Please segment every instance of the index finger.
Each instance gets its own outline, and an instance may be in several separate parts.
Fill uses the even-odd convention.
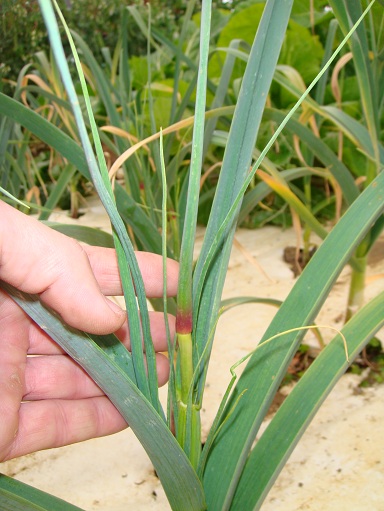
[[[84,245],[83,248],[87,255],[94,274],[103,293],[108,296],[122,295],[121,281],[120,280],[116,253],[114,249]],[[149,298],[158,298],[163,296],[163,278],[162,257],[156,254],[145,252],[136,252],[139,267],[143,277],[146,294]],[[177,292],[178,274],[178,263],[174,260],[167,258],[167,296],[175,296]]]

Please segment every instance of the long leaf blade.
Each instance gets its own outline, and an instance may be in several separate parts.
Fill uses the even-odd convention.
[[[332,389],[348,367],[349,363],[346,359],[342,337],[338,334],[319,355],[286,399],[254,448],[248,460],[236,491],[231,509],[240,511],[246,509],[258,510],[267,493],[273,484],[286,461],[314,416]],[[351,362],[384,324],[384,292],[376,297],[358,312],[352,318],[341,331],[347,343],[349,357]]]
[[[204,264],[220,226],[225,218],[245,180],[251,161],[253,151],[267,95],[273,75],[274,66],[277,61],[292,6],[292,0],[276,1],[270,0],[266,4],[251,52],[248,65],[243,79],[241,91],[232,123],[229,138],[210,216],[201,252],[196,267],[194,277],[194,324],[198,359],[204,351],[207,341],[207,333],[213,331],[220,302],[235,226],[234,222],[227,226],[215,258],[211,265],[209,274],[205,275]],[[200,379],[197,400],[201,400],[205,369],[201,368],[202,375]],[[204,286],[201,298],[198,291]],[[200,318],[196,324],[196,317]],[[199,312],[206,311],[205,315]]]
[[[288,333],[277,342],[266,343],[256,351],[249,361],[232,394],[226,408],[229,412],[240,395],[241,398],[229,420],[218,433],[209,456],[203,480],[208,504],[213,509],[224,509],[224,501],[229,505],[257,432],[289,363],[303,336],[303,333]],[[331,232],[312,258],[289,295],[280,308],[260,342],[262,342],[277,334],[294,328],[312,324],[331,287],[355,248],[375,221],[382,214],[384,207],[384,171],[353,204]],[[225,474],[219,469],[224,462],[226,467]]]
[[[17,480],[4,475],[0,473],[0,511],[83,511],[82,509],[54,496],[30,486]]]
[[[0,281],[0,285],[33,320],[72,357],[75,361],[79,363],[110,399],[128,423],[147,452],[159,476],[172,508],[176,510],[189,509],[196,511],[206,509],[201,484],[187,458],[163,420],[151,404],[111,357],[107,356],[104,351],[90,336],[70,328],[62,323],[60,319],[41,303],[37,297],[23,293]]]

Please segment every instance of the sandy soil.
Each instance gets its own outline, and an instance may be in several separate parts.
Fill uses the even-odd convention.
[[[384,419],[384,385],[363,389],[358,388],[359,377],[349,374],[342,378],[317,415],[292,455],[262,507],[263,511],[296,511],[300,510],[321,511],[384,511],[384,444],[382,430]],[[63,448],[37,453],[0,465],[2,472],[63,498],[88,511],[124,511],[128,509],[165,511],[170,509],[158,480],[146,455],[130,430],[118,434]],[[294,283],[293,273],[282,257],[284,247],[296,244],[294,231],[268,227],[257,231],[238,230],[232,254],[224,293],[225,297],[248,295],[284,299]],[[222,317],[219,324],[208,376],[202,418],[206,433],[230,378],[229,367],[254,348],[274,314],[276,309],[263,305],[246,305],[229,312]],[[336,327],[341,325],[347,296],[348,268],[342,274],[331,295],[319,315],[318,322]],[[384,244],[377,249],[375,260],[369,267],[366,295],[368,299],[384,288]],[[100,207],[93,204],[79,222],[89,225],[107,227],[108,223]],[[316,347],[316,340],[309,334],[306,341]],[[324,330],[323,335],[327,340],[333,334]],[[383,331],[379,336],[384,339]]]

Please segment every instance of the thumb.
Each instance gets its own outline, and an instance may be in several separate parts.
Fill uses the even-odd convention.
[[[100,334],[112,333],[122,325],[126,317],[125,312],[103,295],[91,268],[87,254],[76,241],[47,227],[36,220],[23,214],[0,200],[0,278],[22,291],[39,295],[42,301],[56,311],[68,325],[91,333]]]

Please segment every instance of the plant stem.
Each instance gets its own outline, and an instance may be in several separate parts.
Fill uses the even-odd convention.
[[[353,267],[350,280],[349,294],[348,299],[346,315],[346,322],[348,322],[353,315],[362,307],[364,299],[365,278],[366,274],[367,256],[365,242],[363,242],[357,249],[355,259],[358,264]],[[364,255],[359,255],[359,252],[364,252]]]
[[[178,333],[177,338],[179,347],[180,359],[181,385],[181,392],[180,397],[183,404],[187,405],[188,401],[189,394],[191,387],[193,379],[193,372],[192,349],[192,336],[190,333],[186,334],[182,334]]]
[[[176,330],[179,354],[177,386],[178,402],[178,425],[176,433],[176,437],[192,463],[196,468],[201,449],[199,407],[193,404],[194,371],[193,358],[192,319],[192,292],[193,256],[196,228],[199,201],[200,181],[203,157],[206,97],[207,76],[210,36],[211,10],[211,0],[202,0],[200,39],[199,70],[197,83],[195,115],[188,184],[188,192],[180,256],[180,266],[177,299]]]
[[[199,462],[201,451],[201,430],[200,407],[192,403],[193,369],[193,346],[191,334],[178,334],[178,339],[180,362],[180,373],[181,383],[178,404],[178,423],[176,433],[177,439],[180,445],[186,453],[192,465],[196,470]]]

